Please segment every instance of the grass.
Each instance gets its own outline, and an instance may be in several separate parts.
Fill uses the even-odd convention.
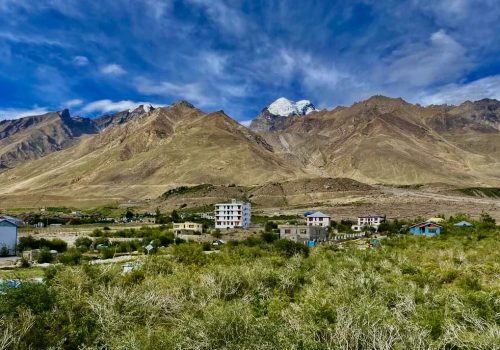
[[[0,269],[0,280],[3,279],[5,280],[10,279],[16,279],[25,280],[35,278],[44,277],[44,268],[36,267],[31,267],[29,268],[4,269]]]
[[[122,274],[120,265],[60,267],[47,272],[46,284],[41,287],[21,289],[6,295],[0,301],[0,321],[8,334],[16,339],[14,348],[167,349],[497,349],[500,342],[500,244],[498,228],[457,230],[432,238],[403,235],[381,240],[378,249],[360,250],[350,244],[341,250],[328,246],[320,246],[308,254],[293,255],[293,246],[252,237],[248,241],[224,245],[218,254],[205,255],[199,244],[184,244],[165,248],[162,255],[149,256],[129,274]]]

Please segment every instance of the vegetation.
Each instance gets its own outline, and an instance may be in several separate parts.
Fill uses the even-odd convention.
[[[471,188],[466,188],[458,189],[458,191],[469,196],[480,197],[500,198],[500,188],[490,187],[469,187]]]
[[[239,242],[228,242],[215,254],[204,254],[209,246],[195,243],[173,244],[153,255],[143,256],[130,273],[123,274],[120,264],[101,266],[75,263],[70,254],[78,255],[78,251],[71,249],[65,254],[70,264],[46,270],[45,284],[24,283],[20,288],[5,289],[0,301],[0,340],[15,339],[5,348],[118,349],[497,349],[500,342],[500,247],[499,232],[491,216],[484,214],[470,229],[453,227],[453,222],[463,218],[458,216],[444,223],[446,234],[432,238],[393,234],[381,240],[376,249],[363,249],[347,244],[342,248],[325,245],[310,251],[306,246],[278,238],[271,230]],[[92,245],[110,243],[108,237],[96,237]],[[396,229],[399,224],[389,224],[386,230]]]
[[[55,250],[58,252],[63,252],[67,250],[67,243],[63,240],[56,238],[50,240],[42,238],[40,239],[35,238],[30,235],[26,237],[20,237],[19,239],[18,250],[21,252],[25,250],[32,249],[36,249],[47,248],[50,250]]]
[[[175,188],[169,190],[162,194],[161,198],[163,199],[167,199],[173,196],[178,195],[182,195],[190,193],[196,193],[201,191],[208,190],[212,189],[214,186],[210,184],[199,184],[201,185],[191,186],[182,186]]]

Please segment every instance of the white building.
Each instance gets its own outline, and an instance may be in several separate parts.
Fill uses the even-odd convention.
[[[3,253],[6,247],[10,256],[16,255],[17,237],[17,228],[20,222],[16,219],[12,220],[9,218],[4,217],[0,217],[0,253]]]
[[[361,232],[362,231],[364,227],[372,227],[378,230],[379,225],[384,222],[385,222],[386,218],[385,215],[365,215],[363,216],[359,216],[357,221],[357,225],[354,225],[351,227],[353,231]]]
[[[321,212],[316,212],[306,216],[306,224],[309,226],[315,226],[326,227],[330,226],[331,217]]]
[[[214,220],[215,218],[214,213],[212,212],[202,212],[204,213],[199,213],[197,214],[200,218],[210,220]]]
[[[225,228],[248,228],[251,223],[251,207],[250,203],[238,201],[233,199],[230,203],[221,203],[215,205],[215,227],[220,229]]]

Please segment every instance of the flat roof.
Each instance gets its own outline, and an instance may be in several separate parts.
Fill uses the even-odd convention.
[[[330,216],[321,212],[317,211],[319,212],[316,212],[312,214],[305,216],[309,218],[310,217],[326,217],[330,218]]]

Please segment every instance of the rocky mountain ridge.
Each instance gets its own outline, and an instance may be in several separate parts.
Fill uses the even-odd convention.
[[[375,96],[351,106],[311,112],[304,115],[277,116],[272,128],[244,127],[221,111],[206,114],[184,100],[167,107],[156,108],[132,118],[128,118],[134,111],[125,113],[93,134],[81,134],[71,145],[38,157],[44,158],[20,162],[11,169],[0,173],[0,198],[19,196],[47,198],[56,189],[60,198],[78,198],[107,202],[114,200],[155,198],[170,188],[204,183],[249,186],[302,179],[327,178],[348,178],[368,184],[409,185],[440,183],[463,187],[478,186],[500,187],[500,159],[499,102],[494,100],[466,102],[458,106],[418,106],[399,99]],[[17,132],[13,123],[1,123],[2,140],[15,140],[26,133]],[[46,130],[43,123],[17,121],[19,130]],[[68,114],[64,113],[57,117],[68,122]],[[73,118],[75,123],[84,122],[84,118]],[[64,126],[54,130],[67,130]]]

